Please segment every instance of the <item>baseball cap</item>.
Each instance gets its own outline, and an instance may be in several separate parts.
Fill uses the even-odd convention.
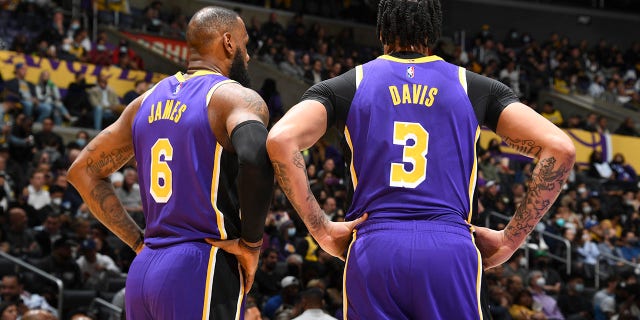
[[[81,248],[83,249],[87,249],[91,250],[96,248],[96,244],[94,240],[92,239],[85,239],[81,244]]]
[[[16,63],[15,66],[15,70],[22,69],[20,68],[24,67],[24,63],[20,62],[18,63]]]
[[[294,285],[297,286],[299,285],[299,282],[297,278],[293,276],[285,276],[281,281],[281,287],[284,288]]]

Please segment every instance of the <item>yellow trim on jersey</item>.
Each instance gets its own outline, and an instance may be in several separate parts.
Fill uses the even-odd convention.
[[[477,156],[477,148],[474,148],[474,160],[471,173],[469,185],[469,202],[470,206],[467,221],[469,223],[471,222],[473,211],[473,196],[475,192],[475,189],[477,181],[477,169],[478,165]],[[477,126],[475,136],[474,145],[477,145],[478,139],[479,141],[481,131],[480,126]]]
[[[358,88],[363,78],[363,67],[362,65],[358,65],[357,67],[356,65],[356,89]]]
[[[240,318],[241,313],[241,309],[245,295],[244,297],[244,285],[243,272],[240,263],[238,263],[238,270],[239,274],[240,288],[237,305],[236,309],[236,313],[235,320],[239,320]]]
[[[216,75],[221,75],[220,73],[208,70],[199,70],[191,74],[187,74],[181,72],[177,72],[175,75],[176,79],[180,82],[184,82],[188,79],[200,76],[215,74]],[[185,77],[186,74],[188,77]]]
[[[211,247],[210,256],[208,264],[206,280],[203,305],[202,318],[204,320],[208,320],[210,315],[211,298],[213,279],[215,268],[216,260],[216,256],[218,248],[212,245]]]
[[[357,229],[353,229],[353,235],[351,243],[350,243],[347,251],[347,255],[345,258],[345,262],[343,278],[343,320],[347,320],[348,312],[348,305],[346,285],[346,278],[347,268],[349,260],[351,249],[356,240],[357,236]]]
[[[466,94],[467,92],[468,94],[468,89],[466,75],[466,69],[462,67],[459,67],[459,80]]]
[[[350,169],[352,182],[354,190],[354,192],[356,188],[358,183],[358,180],[354,165],[354,154],[353,145],[351,139],[350,133],[347,126],[345,125],[344,133],[345,139],[351,152],[351,158]]]
[[[476,250],[478,262],[477,270],[476,285],[476,292],[477,306],[480,320],[483,320],[483,314],[482,310],[480,294],[481,294],[481,288],[482,266],[482,259],[481,254],[475,243],[475,239],[472,233],[471,238],[474,246]]]
[[[214,210],[216,214],[216,221],[218,229],[220,233],[220,240],[224,240],[227,239],[227,235],[224,224],[224,214],[218,209],[217,204],[217,198],[219,183],[220,169],[220,165],[221,155],[223,148],[219,143],[216,143],[216,147],[215,152],[212,178],[211,189],[211,203]]]
[[[405,63],[409,63],[413,64],[418,63],[424,63],[438,61],[444,61],[441,57],[434,55],[423,57],[412,59],[404,59],[395,57],[388,55],[383,55],[378,57],[378,58],[396,62]]]
[[[224,80],[219,82],[211,88],[208,92],[206,96],[206,105],[205,107],[209,105],[211,99],[213,94],[217,88],[218,88],[222,85],[228,83],[232,83],[237,81],[231,80]]]

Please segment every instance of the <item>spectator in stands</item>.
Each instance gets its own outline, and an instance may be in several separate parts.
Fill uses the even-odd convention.
[[[50,25],[44,29],[39,38],[40,39],[45,39],[51,44],[55,46],[60,46],[63,42],[66,37],[66,33],[64,25],[64,16],[62,11],[56,10],[53,14],[52,21]]]
[[[54,82],[50,80],[50,75],[47,70],[43,70],[40,75],[38,83],[36,85],[36,94],[40,107],[40,111],[38,117],[37,122],[41,122],[46,118],[52,116],[56,124],[58,125],[62,124],[62,117],[68,122],[75,120],[63,104],[59,88],[55,84]]]
[[[619,280],[618,276],[614,274],[608,278],[606,282],[606,286],[595,293],[593,297],[594,316],[594,320],[606,320],[611,319],[612,314],[615,314],[616,308],[615,293]]]
[[[293,276],[286,276],[281,281],[281,293],[272,297],[273,298],[268,299],[263,308],[264,315],[274,320],[278,313],[286,312],[290,312],[294,307],[299,290],[299,280]]]
[[[115,263],[109,256],[101,254],[97,252],[96,243],[93,239],[89,238],[82,241],[80,248],[80,253],[82,254],[76,261],[82,273],[84,281],[84,287],[87,289],[98,290],[106,279],[110,277],[118,277],[122,275],[121,271]]]
[[[305,80],[310,83],[313,84],[319,83],[319,82],[329,78],[325,70],[323,69],[323,65],[322,60],[316,58],[313,62],[313,66],[311,70],[307,71],[304,76]]]
[[[88,90],[88,97],[90,102],[93,107],[93,125],[95,130],[101,130],[104,124],[108,125],[109,124],[116,119],[116,110],[120,109],[121,105],[118,96],[112,88],[108,86],[108,80],[107,75],[102,74],[98,76],[98,85]]]
[[[620,125],[614,132],[614,134],[618,134],[622,135],[638,137],[640,134],[636,129],[636,126],[632,117],[626,117],[622,123]]]
[[[266,302],[266,300],[279,293],[279,285],[284,275],[280,273],[275,269],[278,261],[278,252],[272,248],[267,248],[262,253],[262,260],[260,266],[256,272],[255,279],[255,283],[256,295],[260,302]]]
[[[585,228],[581,232],[580,239],[578,243],[577,251],[579,255],[577,262],[585,278],[593,279],[595,274],[595,266],[598,262],[599,256],[599,250],[597,244],[593,240],[591,234],[589,230]]]
[[[4,302],[0,303],[0,320],[17,320],[19,315],[18,312],[17,303],[15,302]]]
[[[638,237],[635,232],[629,230],[623,235],[622,239],[622,244],[620,247],[620,251],[625,260],[629,261],[633,263],[640,263],[640,243]]]
[[[522,95],[520,88],[520,68],[516,66],[516,62],[513,60],[509,60],[506,64],[505,68],[501,69],[499,76],[499,80],[509,86],[514,92],[516,96],[521,97]]]
[[[100,66],[107,66],[111,65],[112,61],[112,53],[108,50],[107,46],[107,42],[106,38],[99,37],[94,48],[89,52],[88,62]]]
[[[58,320],[57,316],[51,313],[50,311],[41,309],[35,309],[27,311],[24,315],[23,315],[21,320]]]
[[[51,200],[48,188],[46,188],[45,172],[39,171],[33,171],[29,181],[29,185],[24,188],[22,194],[25,199],[26,204],[32,206],[35,210],[39,210],[45,206],[51,204]]]
[[[15,94],[20,98],[23,109],[23,113],[29,117],[33,116],[34,108],[38,108],[38,102],[35,89],[35,85],[27,80],[26,81],[27,68],[24,63],[16,63],[14,72],[15,78],[6,82],[6,88],[11,94]]]
[[[37,149],[42,150],[46,147],[55,144],[58,152],[61,154],[64,154],[65,148],[63,138],[58,133],[54,132],[54,121],[50,118],[45,118],[42,123],[42,129],[34,134],[34,139],[35,145]]]
[[[569,280],[565,289],[558,295],[558,306],[563,314],[566,315],[567,320],[591,319],[593,314],[593,307],[584,290],[585,289],[584,280],[578,276],[574,276]]]
[[[39,309],[46,310],[57,316],[57,310],[50,305],[43,296],[24,290],[24,282],[22,274],[6,274],[2,278],[2,283],[0,291],[3,302],[9,302],[16,303],[18,313],[24,317],[24,315],[28,310]]]
[[[546,284],[546,280],[541,271],[536,270],[529,272],[529,280],[528,282],[534,303],[540,306],[542,312],[548,320],[556,319],[555,320],[561,319],[563,320],[564,318],[557,304],[556,300],[545,292],[544,287]]]
[[[28,38],[28,37],[24,32],[20,32],[14,36],[9,49],[18,53],[26,54],[30,54],[33,50],[33,48],[32,44]]]
[[[515,293],[512,306],[510,307],[509,312],[511,316],[514,320],[547,320],[546,316],[540,311],[534,311],[532,307],[533,307],[533,300],[532,293],[525,289],[523,289],[516,293]]]
[[[337,320],[336,318],[332,317],[326,313],[323,309],[325,304],[324,299],[324,293],[322,289],[316,288],[309,288],[301,293],[300,301],[297,306],[301,311],[302,313],[292,320]]]
[[[67,52],[73,60],[81,62],[86,62],[89,58],[89,53],[91,50],[91,45],[88,36],[87,30],[83,29],[77,29],[74,33],[72,38],[67,40],[65,44],[62,45],[62,51]],[[89,42],[89,45],[87,46],[86,42]]]
[[[135,88],[127,92],[124,96],[122,100],[123,105],[127,105],[129,104],[134,100],[145,92],[149,89],[149,83],[145,80],[139,80],[135,82]]]
[[[62,280],[66,289],[80,289],[83,287],[82,274],[77,263],[75,261],[72,256],[72,247],[78,244],[66,238],[60,238],[53,243],[51,256],[46,257],[39,263],[39,267],[43,270]],[[53,293],[57,290],[53,289]]]
[[[263,24],[260,29],[262,34],[267,38],[271,38],[275,40],[279,40],[278,38],[284,36],[284,30],[283,26],[279,23],[277,19],[277,15],[275,12],[271,12],[268,21]]]
[[[18,107],[20,100],[18,96],[14,94],[8,94],[5,101],[1,102],[2,106],[0,109],[0,124],[1,128],[0,135],[0,144],[4,145],[8,145],[10,135],[14,121],[14,114]]]
[[[34,232],[28,227],[29,223],[29,219],[25,210],[20,207],[13,207],[9,209],[8,216],[8,224],[6,237],[10,247],[9,252],[12,255],[22,258],[31,258],[40,256],[41,252],[39,247],[35,239]]]
[[[117,259],[116,252],[112,246],[109,241],[110,232],[101,222],[96,221],[91,224],[91,237],[96,243],[96,249],[98,253],[108,256],[115,260]]]
[[[598,115],[595,113],[592,112],[588,113],[582,126],[582,129],[588,131],[593,132],[597,132],[597,125]]]
[[[144,68],[141,60],[130,46],[128,41],[123,39],[120,42],[118,46],[113,50],[112,63],[121,67],[125,66],[124,70],[125,69],[139,70]],[[121,61],[124,57],[126,63],[121,63]]]
[[[541,115],[551,122],[557,126],[562,126],[563,122],[564,122],[564,118],[561,112],[554,107],[553,102],[549,101],[545,101],[543,105],[542,111],[540,113]]]
[[[598,74],[590,85],[588,89],[588,92],[590,96],[597,99],[602,97],[601,96],[604,94],[605,90],[604,83],[604,78],[602,75]]]
[[[283,49],[284,55],[286,59],[279,63],[279,69],[285,74],[298,78],[302,78],[304,76],[304,72],[302,68],[298,64],[296,60],[296,52],[285,48]]]
[[[594,150],[591,154],[589,158],[589,168],[587,172],[588,177],[599,180],[604,179],[609,179],[613,172],[609,164],[603,158],[602,151]]]
[[[596,125],[597,132],[601,134],[608,134],[610,133],[608,127],[608,120],[606,116],[602,115],[600,117],[599,115]]]
[[[86,83],[85,74],[79,71],[75,76],[74,82],[69,84],[66,95],[63,102],[68,109],[71,116],[78,120],[74,124],[75,126],[92,127],[93,125],[91,116],[92,108],[87,91],[91,86]]]
[[[271,78],[266,78],[263,83],[262,86],[258,92],[265,102],[269,110],[269,118],[270,116],[269,124],[272,125],[279,119],[281,118],[284,112],[281,96],[277,88],[276,81]]]
[[[42,256],[49,256],[52,251],[52,245],[56,240],[69,236],[62,229],[62,223],[60,214],[52,212],[46,218],[42,225],[33,229],[36,231],[35,238],[40,248],[41,248]]]
[[[163,29],[164,23],[161,19],[160,15],[162,7],[162,1],[152,1],[150,5],[145,8],[144,12],[144,17],[143,30],[152,33],[159,33]]]
[[[621,153],[616,153],[613,158],[609,165],[610,165],[613,173],[613,177],[616,181],[630,183],[629,187],[634,187],[638,180],[637,174],[634,168],[629,164],[625,162],[625,156]]]
[[[124,169],[124,180],[121,187],[115,189],[115,194],[122,203],[126,210],[137,224],[144,230],[145,224],[142,203],[138,181],[138,174],[136,169],[132,167],[128,167]]]

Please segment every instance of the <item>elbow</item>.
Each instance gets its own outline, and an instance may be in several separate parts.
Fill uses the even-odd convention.
[[[272,161],[278,160],[278,157],[286,154],[284,151],[291,142],[291,138],[289,134],[288,134],[282,130],[278,130],[275,127],[268,135],[266,141],[266,146],[267,152],[269,156]]]
[[[560,163],[568,164],[569,169],[573,167],[576,157],[576,149],[574,144],[572,140],[566,135],[562,135],[556,139],[551,143],[550,152]]]
[[[67,175],[67,181],[73,185],[77,187],[78,184],[82,175],[80,172],[80,166],[76,160],[70,167],[68,170]]]

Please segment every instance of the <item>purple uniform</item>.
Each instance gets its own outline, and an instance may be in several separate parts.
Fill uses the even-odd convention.
[[[208,120],[208,104],[215,89],[231,80],[216,73],[199,71],[187,79],[180,73],[160,81],[144,99],[135,117],[132,129],[135,155],[138,166],[140,187],[146,222],[145,237],[145,248],[132,263],[127,281],[126,304],[128,319],[242,319],[243,289],[239,265],[235,257],[206,243],[206,238],[223,239],[239,237],[240,223],[239,207],[236,194],[235,177],[238,168],[234,156],[224,151],[214,135]]]
[[[348,254],[345,278],[347,315],[351,319],[480,319],[479,299],[481,259],[472,239],[469,223],[476,177],[476,162],[475,145],[481,129],[465,89],[465,70],[445,62],[435,56],[416,59],[399,59],[389,56],[383,56],[356,69],[356,92],[345,123],[345,137],[352,154],[350,166],[354,195],[346,219],[351,220],[367,212],[370,219],[358,228]]]

